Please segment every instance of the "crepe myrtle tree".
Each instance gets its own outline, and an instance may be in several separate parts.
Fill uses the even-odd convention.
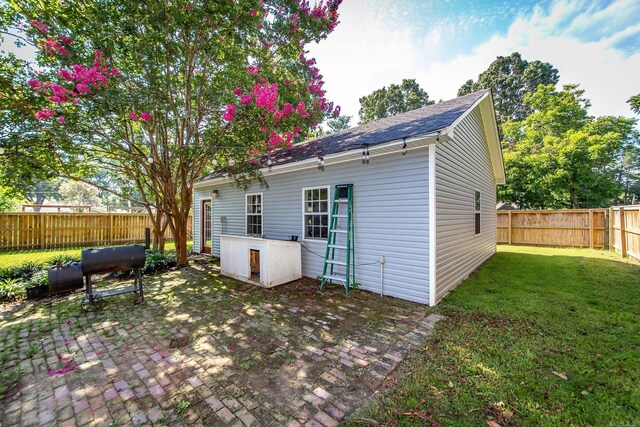
[[[337,25],[340,0],[322,0],[312,3],[306,0],[167,1],[42,2],[38,0],[20,0],[1,5],[3,34],[14,32],[21,42],[38,48],[30,79],[25,81],[23,72],[0,76],[3,85],[23,94],[20,106],[26,114],[11,122],[3,146],[8,161],[30,161],[55,171],[58,176],[83,181],[112,192],[87,178],[98,169],[133,181],[141,196],[139,201],[117,194],[145,206],[153,219],[155,233],[161,236],[167,224],[175,240],[178,265],[187,264],[187,229],[195,179],[212,170],[224,170],[242,186],[260,177],[259,168],[266,152],[284,149],[301,139],[323,119],[339,115],[339,108],[326,100],[322,77],[313,59],[306,56],[305,45],[325,38]],[[24,99],[33,101],[26,108]]]

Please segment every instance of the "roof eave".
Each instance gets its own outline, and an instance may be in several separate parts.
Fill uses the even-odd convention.
[[[434,143],[437,137],[444,142],[452,140],[447,135],[449,127],[446,127],[429,132],[391,141],[384,143],[373,145],[369,147],[370,157],[402,151],[405,139],[410,149],[422,147]],[[307,159],[274,166],[261,168],[260,171],[265,178],[274,175],[318,167],[318,158],[315,157]],[[356,148],[356,149],[323,156],[325,167],[336,164],[358,159],[362,154],[362,148]],[[200,181],[195,183],[193,188],[199,188],[227,183],[233,181],[229,176],[223,176]]]

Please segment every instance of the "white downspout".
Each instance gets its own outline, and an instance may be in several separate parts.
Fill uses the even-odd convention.
[[[433,307],[436,303],[436,217],[436,142],[429,145],[428,159],[429,167],[428,173],[429,179],[428,185],[429,213],[429,305]]]

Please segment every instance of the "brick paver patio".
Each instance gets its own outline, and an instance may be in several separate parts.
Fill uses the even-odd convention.
[[[146,301],[134,307],[131,294],[108,299],[102,311],[83,312],[78,303],[79,294],[37,302],[0,306],[0,373],[4,390],[0,392],[0,425],[56,425],[67,426],[100,425],[285,425],[334,426],[358,408],[366,404],[411,348],[428,336],[438,316],[429,314],[428,307],[357,290],[348,296],[338,287],[319,292],[318,282],[308,279],[266,290],[219,276],[213,265],[198,265],[145,279]],[[170,345],[180,337],[189,337],[188,345],[178,348]],[[8,380],[13,377],[20,379],[16,386]]]

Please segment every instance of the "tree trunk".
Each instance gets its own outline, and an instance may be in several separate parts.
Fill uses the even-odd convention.
[[[580,207],[576,192],[573,186],[574,185],[570,185],[568,189],[572,206],[572,208],[577,209],[581,208]]]
[[[181,213],[171,218],[170,224],[176,251],[176,261],[178,266],[188,265],[187,244],[187,225],[188,217],[186,221]]]

